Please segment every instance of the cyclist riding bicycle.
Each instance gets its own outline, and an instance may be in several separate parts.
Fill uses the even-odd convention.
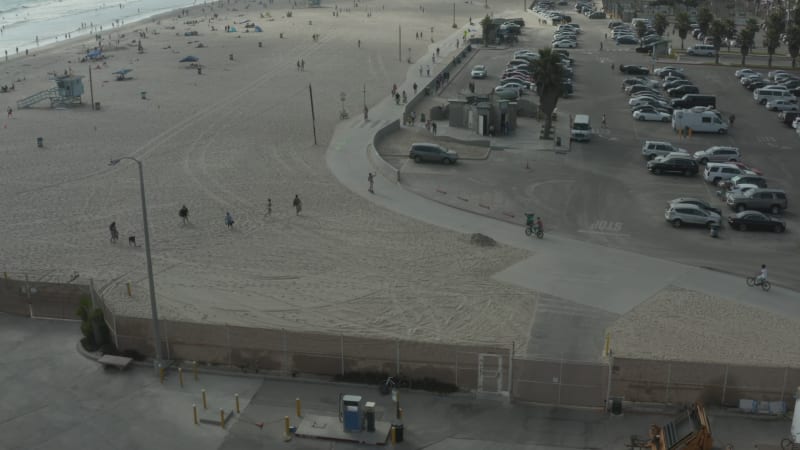
[[[756,284],[760,284],[764,282],[763,281],[767,280],[767,268],[765,264],[762,264],[761,268],[760,273],[756,278]]]
[[[533,227],[535,223],[535,217],[536,217],[534,213],[524,213],[526,217],[526,227]]]

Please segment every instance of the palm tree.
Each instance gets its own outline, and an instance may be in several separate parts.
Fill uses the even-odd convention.
[[[756,20],[752,18],[747,20],[744,28],[739,33],[738,37],[740,49],[742,56],[741,65],[746,66],[746,58],[755,44],[755,35],[759,26]]]
[[[681,11],[676,15],[676,19],[675,26],[678,32],[678,34],[681,40],[681,49],[684,49],[684,42],[686,38],[691,27],[690,19],[687,12]]]
[[[562,93],[563,72],[563,67],[561,64],[561,56],[548,48],[539,49],[539,58],[532,63],[533,75],[536,82],[536,87],[540,102],[539,110],[545,116],[544,133],[544,139],[551,139],[552,113],[556,107],[558,100]]]
[[[785,28],[785,11],[780,8],[776,8],[767,18],[766,22],[764,44],[767,49],[768,55],[768,67],[772,68],[772,60],[776,50],[780,45],[780,37]]]
[[[716,19],[712,21],[709,30],[709,35],[712,39],[712,44],[714,48],[715,52],[715,64],[719,64],[719,53],[723,40],[727,33],[727,28],[724,22],[720,20]]]
[[[797,59],[800,54],[800,7],[796,7],[791,13],[791,23],[786,31],[787,39],[787,45],[789,53],[792,59],[792,68],[795,68]]]
[[[711,23],[714,19],[713,15],[708,7],[704,7],[698,12],[697,17],[697,22],[702,33],[704,34],[708,34]]]
[[[669,23],[665,15],[660,13],[656,13],[653,26],[656,32],[659,36],[663,36],[663,35],[667,28]]]
[[[480,22],[482,28],[482,32],[484,45],[489,45],[489,39],[493,26],[492,19],[487,14]]]

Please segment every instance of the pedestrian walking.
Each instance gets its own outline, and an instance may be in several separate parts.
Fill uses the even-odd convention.
[[[427,66],[427,76],[430,77],[430,66]]]
[[[437,47],[436,50],[436,56],[439,56],[440,54],[440,48]]]
[[[606,115],[604,114],[602,114],[601,124],[601,128],[606,128],[607,126],[606,119]]]
[[[232,216],[230,212],[226,212],[224,220],[226,226],[230,229],[233,227],[234,223],[233,217]]]
[[[402,93],[402,100],[403,104],[406,104],[407,102],[407,94],[405,90],[403,90]]]
[[[116,224],[116,222],[112,222],[109,226],[110,236],[110,242],[112,243],[116,243],[118,239],[119,235]]]
[[[358,43],[358,47],[359,49],[361,45],[361,41],[359,38]]]
[[[398,104],[399,106],[400,102],[400,95],[399,93],[395,93],[395,96],[396,104]]]
[[[413,126],[415,124],[416,118],[416,113],[417,112],[413,111],[411,113],[411,125]]]
[[[305,64],[304,59],[301,59],[301,71],[304,71]]]
[[[437,133],[437,126],[436,122],[431,122],[431,127],[432,133],[435,137]]]
[[[374,194],[374,176],[376,175],[370,172],[368,175],[369,188],[369,192]]]
[[[733,114],[731,114],[729,118],[730,127],[731,125],[732,127],[735,121],[736,117],[734,114]]]
[[[432,54],[432,63],[435,64],[436,62],[436,55],[434,54]]]
[[[603,43],[601,40],[600,45],[600,49],[602,52],[603,48]]]
[[[412,86],[413,90],[413,93],[416,94],[418,89],[418,86],[416,82],[414,82]]]
[[[295,195],[295,197],[292,203],[296,210],[296,215],[300,216],[299,215],[302,209],[302,201],[300,200],[298,195]]]
[[[397,85],[395,84],[393,84],[391,92],[392,96],[394,96],[397,92]]]
[[[298,60],[296,66],[297,64],[297,71],[300,71],[300,60]]]
[[[7,114],[8,118],[12,118],[13,112],[12,108],[9,106],[7,109]]]
[[[419,66],[419,76],[421,77],[423,73],[423,67],[421,66]]]
[[[179,218],[180,216],[184,225],[188,223],[188,219],[189,213],[188,209],[185,204],[180,208],[179,213]]]

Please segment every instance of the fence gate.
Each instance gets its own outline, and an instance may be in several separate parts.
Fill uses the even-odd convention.
[[[503,366],[502,355],[487,353],[480,353],[478,364],[478,392],[497,393],[502,392],[503,370]]]

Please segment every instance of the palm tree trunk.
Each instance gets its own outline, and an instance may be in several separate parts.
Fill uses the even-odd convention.
[[[741,66],[744,67],[746,64],[746,55],[744,54],[742,54],[741,62]]]
[[[772,66],[772,60],[773,54],[772,52],[768,52],[768,68],[771,68]]]
[[[796,61],[797,57],[792,57],[792,67],[793,69],[796,68]]]
[[[715,54],[715,64],[718,65],[719,63],[719,52],[718,50]]]
[[[547,140],[551,139],[552,137],[550,133],[552,126],[552,112],[551,114],[547,114],[545,118],[544,129],[543,138]]]
[[[681,50],[685,49],[684,48],[684,39],[681,39]]]

